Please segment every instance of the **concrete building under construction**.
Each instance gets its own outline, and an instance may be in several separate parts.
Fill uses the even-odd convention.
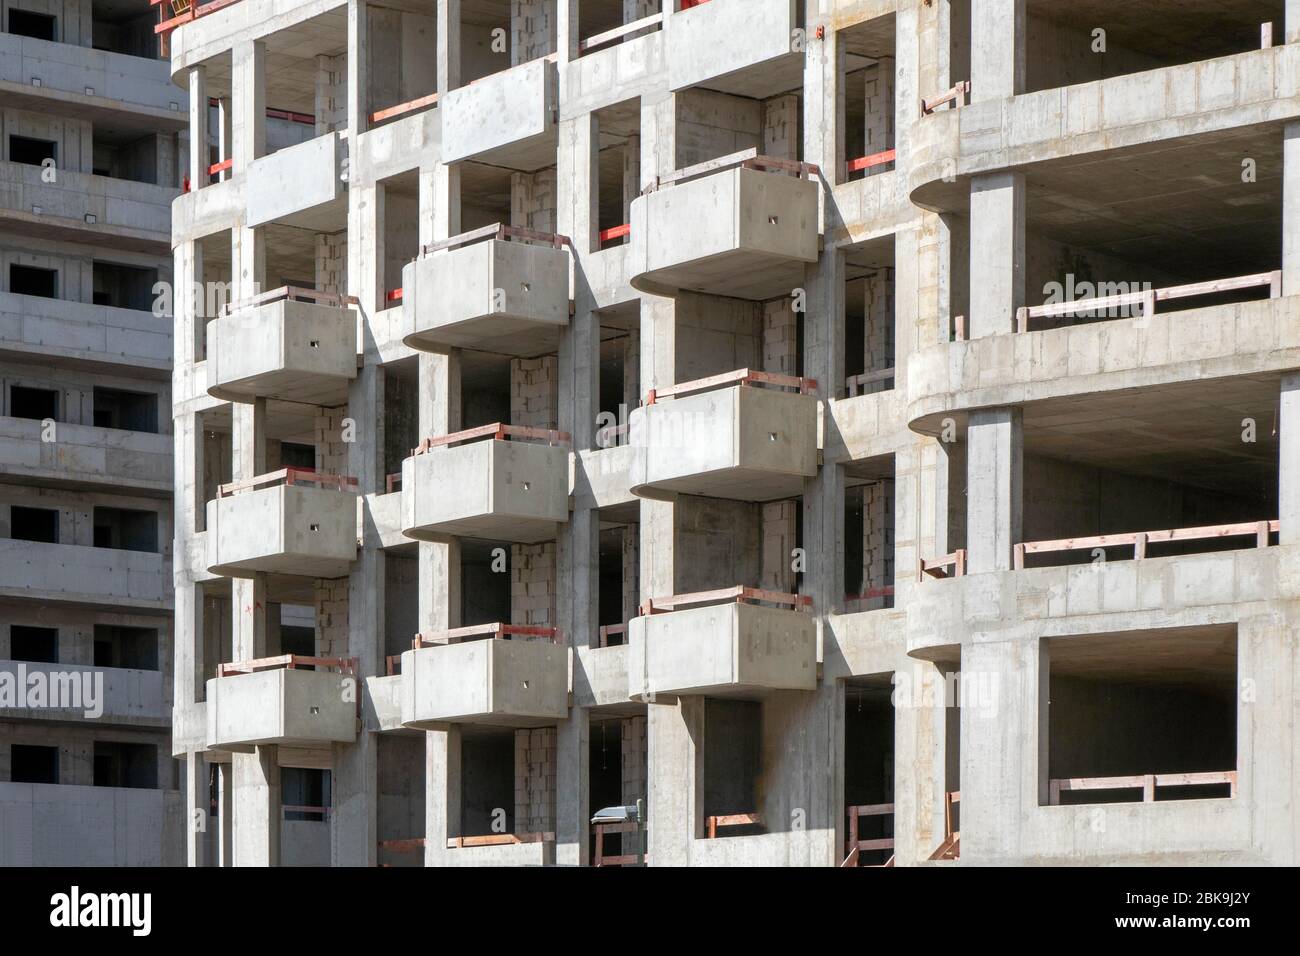
[[[187,862],[196,865],[838,865],[1297,863],[1297,625],[1300,471],[1300,0],[195,0],[159,8],[177,97],[189,99],[188,191],[173,200],[175,542],[173,752],[183,763]],[[267,134],[276,116],[310,116],[314,127],[296,143]]]

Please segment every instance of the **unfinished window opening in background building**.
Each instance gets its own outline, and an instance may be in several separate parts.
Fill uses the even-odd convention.
[[[895,344],[895,238],[890,236],[860,245],[846,252],[844,277],[845,329],[844,355],[845,371],[845,394],[849,397],[889,390],[895,386],[896,349]]]
[[[158,540],[158,513],[153,511],[96,506],[93,510],[94,547],[157,553],[159,549]]]
[[[93,747],[93,786],[142,789],[158,789],[158,749],[156,745],[103,741],[95,741]]]
[[[1049,686],[1039,687],[1047,722],[1038,732],[1048,734],[1046,766],[1040,769],[1040,803],[1047,804],[1111,803],[1223,798],[1235,795],[1237,766],[1237,636],[1235,624],[1044,639],[1039,647],[1048,660],[1040,669]]]
[[[315,470],[316,464],[316,450],[314,445],[287,441],[282,441],[279,446],[281,467],[294,468],[308,470]]]
[[[592,252],[630,243],[631,202],[639,196],[643,186],[640,169],[641,161],[640,133],[641,103],[638,97],[595,112],[599,152],[593,173],[595,180],[592,187],[597,199],[596,240]]]
[[[1024,408],[1023,535],[1015,550],[1018,568],[1148,559],[1268,546],[1278,540],[1278,438],[1274,432],[1280,383],[1276,376],[1252,376],[1146,388],[1138,398],[1120,391],[1082,403],[1072,400],[1038,402]],[[1246,421],[1255,422],[1252,442],[1242,440]]]
[[[845,466],[844,551],[844,599],[846,612],[894,607],[895,557],[895,487],[893,458],[885,458],[851,463]]]
[[[465,538],[461,540],[461,626],[511,622],[511,570],[512,544]]]
[[[844,792],[846,847],[841,856],[860,866],[880,866],[891,860],[894,854],[894,831],[895,719],[892,698],[892,674],[846,680],[844,710]]]
[[[23,625],[11,625],[9,629],[9,659],[19,661],[50,663],[58,663],[58,628]]]
[[[515,732],[509,729],[466,727],[461,729],[461,817],[457,836],[466,837],[495,835],[518,832],[515,811],[516,787]]]
[[[107,667],[155,671],[159,670],[159,629],[155,628],[104,624],[95,624],[94,629],[94,663],[96,667]]]
[[[639,562],[639,515],[634,505],[606,508],[600,514],[599,552],[598,647],[617,646],[627,643],[627,623],[640,613]]]
[[[403,268],[420,254],[419,225],[420,220],[418,171],[413,170],[381,181],[382,221],[382,245],[378,263],[380,270],[378,286],[384,296],[380,307],[386,309],[401,305],[403,300]]]
[[[1082,5],[1046,0],[1027,0],[1027,92],[1051,89],[1247,52],[1284,42],[1285,0],[1239,0],[1210,4],[1181,4],[1175,17],[1164,8],[1136,6],[1118,0]],[[1271,23],[1271,30],[1263,30],[1264,23]]]
[[[871,19],[838,32],[844,55],[844,144],[847,182],[893,170],[895,166],[895,132],[896,14]]]
[[[10,34],[54,42],[58,42],[58,22],[56,16],[9,7],[7,14],[6,31]]]
[[[402,463],[420,442],[418,404],[419,367],[417,357],[384,365],[384,471],[386,478],[385,492],[400,491]]]
[[[110,428],[150,433],[158,433],[158,397],[155,393],[137,392],[95,386],[93,393],[93,422],[96,427]]]
[[[331,775],[329,770],[313,768],[283,767],[281,771],[281,799],[285,821],[310,822],[326,822],[331,804]]]
[[[11,765],[10,780],[15,783],[59,784],[59,747],[53,746],[12,744],[10,754]]]
[[[30,165],[41,166],[48,160],[57,164],[58,145],[55,141],[10,134],[8,138],[9,148],[9,158],[11,162]]]
[[[160,148],[159,137],[153,134],[141,136],[138,129],[112,126],[106,123],[97,123],[93,130],[92,171],[94,175],[153,185],[172,185],[175,171],[166,164],[170,161]]]
[[[16,264],[11,264],[9,268],[9,291],[14,294],[50,298],[58,298],[58,269],[36,267]]]
[[[47,420],[59,421],[59,391],[52,389],[13,385],[9,390],[9,409],[8,413],[10,417],[42,421]]]
[[[704,819],[704,836],[717,838],[750,835],[765,832],[764,822],[761,818],[761,797],[759,786],[762,770],[762,704],[754,701],[706,698],[704,711],[703,778],[702,808]]]
[[[19,540],[56,544],[59,540],[59,510],[50,508],[37,508],[18,506],[10,506],[10,537]]]
[[[94,304],[149,312],[152,308],[158,276],[158,269],[140,267],[104,262],[96,260],[93,265],[94,290],[93,295]]]
[[[122,54],[157,59],[159,54],[159,40],[153,29],[158,22],[153,9],[141,10],[132,5],[124,6],[111,0],[94,0],[91,5],[92,11],[92,45],[94,49]]]

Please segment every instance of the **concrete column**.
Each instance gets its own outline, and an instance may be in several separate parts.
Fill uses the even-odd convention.
[[[838,34],[828,14],[809,15],[804,75],[804,161],[818,165],[831,185],[847,181],[844,132],[846,128],[846,93],[844,81],[844,51]],[[816,39],[816,29],[820,24],[826,27],[824,39]]]
[[[1023,447],[1022,414],[1019,408],[1008,407],[971,412],[967,428],[967,568],[970,573],[1011,570],[1014,545],[1022,540],[1023,477]]]
[[[231,272],[232,286],[231,291],[232,299],[239,300],[250,298],[264,291],[266,251],[263,227],[236,226],[232,231],[232,268]]]
[[[689,866],[692,840],[702,835],[703,818],[702,813],[703,763],[701,756],[704,738],[704,698],[699,696],[683,696],[672,702],[650,703],[647,708],[648,796],[647,800],[648,854],[655,866]]]
[[[452,537],[440,542],[419,542],[419,626],[422,633],[445,630],[459,625],[461,602],[461,563],[459,539]],[[451,354],[421,353],[419,357],[419,433],[422,438],[447,434],[457,431],[460,425],[460,381],[459,362],[453,350]]]
[[[452,724],[441,730],[429,731],[426,735],[425,790],[425,866],[440,866],[446,858],[448,837],[459,836],[461,813],[460,793],[461,781],[461,732],[457,725]]]
[[[281,790],[277,746],[258,746],[252,754],[232,753],[233,787],[234,866],[279,866],[280,852]]]
[[[1300,0],[1286,0],[1285,19],[1285,42],[1290,43],[1300,42]]]
[[[1016,310],[1026,304],[1026,272],[1025,181],[1023,173],[993,173],[972,178],[970,212],[970,315],[968,319],[969,337],[975,338],[1014,331]]]
[[[1279,434],[1279,472],[1278,476],[1279,498],[1280,544],[1300,544],[1300,373],[1292,372],[1282,376],[1280,399]]]
[[[234,108],[233,134],[234,170],[242,174],[253,160],[265,154],[266,146],[266,51],[264,41],[246,41],[238,44],[232,52],[232,96]]]
[[[186,856],[186,865],[190,867],[207,866],[207,850],[210,827],[213,823],[209,815],[209,798],[207,764],[202,754],[188,753],[185,758]]]
[[[1300,295],[1300,122],[1289,122],[1284,128],[1283,177],[1283,251],[1282,260],[1283,282],[1283,295]]]
[[[250,577],[232,579],[232,609],[234,629],[233,648],[234,661],[256,659],[267,655],[268,616],[265,574],[257,573]],[[258,399],[251,403],[232,403],[232,474],[235,481],[246,480],[264,474],[266,466],[266,399]]]
[[[438,90],[441,95],[461,86],[461,29],[462,23],[461,0],[438,0],[437,9],[437,54]]]
[[[971,0],[971,97],[973,103],[1021,94],[1025,90],[1027,33],[1026,0]]]
[[[641,193],[641,137],[636,134],[629,136],[623,148],[623,197],[621,222],[631,223],[631,204]]]
[[[369,121],[369,39],[368,4],[363,0],[349,0],[348,11],[347,126],[351,142],[355,144],[357,135],[367,130]],[[438,28],[439,38],[438,58],[441,70],[442,54],[442,25],[440,20]]]
[[[218,764],[218,823],[219,831],[217,845],[218,858],[217,865],[221,867],[229,867],[233,865],[233,774],[231,764]]]
[[[218,160],[223,161],[233,156],[233,117],[234,113],[231,98],[229,96],[218,99]],[[225,169],[219,173],[219,181],[225,181],[230,178],[232,169]]]
[[[190,144],[188,177],[191,189],[197,189],[207,185],[207,171],[209,163],[209,143],[207,75],[206,66],[199,65],[189,69],[189,126]]]
[[[666,176],[677,170],[677,132],[675,95],[670,93],[645,94],[641,100],[641,171],[643,187],[658,177]]]
[[[557,23],[557,50],[560,62],[565,63],[576,59],[580,56],[579,45],[581,38],[579,32],[579,8],[580,0],[555,0]]]

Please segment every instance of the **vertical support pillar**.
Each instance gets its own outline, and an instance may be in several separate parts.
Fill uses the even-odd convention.
[[[243,41],[232,50],[232,96],[234,108],[233,132],[234,170],[242,175],[252,161],[264,155],[266,147],[266,50],[264,41]]]
[[[189,126],[190,146],[188,175],[191,189],[198,189],[208,184],[209,152],[207,69],[201,64],[189,69]]]
[[[967,320],[971,339],[1013,331],[1017,310],[1026,303],[1026,270],[1025,181],[1023,173],[1003,172],[979,176],[972,179],[970,213],[970,315]]]
[[[978,573],[1013,569],[1013,546],[1022,539],[1023,475],[1023,434],[1021,409],[1005,407],[971,412],[967,428],[967,528],[968,572]]]
[[[444,94],[459,87],[461,83],[461,27],[462,23],[461,0],[438,0],[437,11],[437,53],[438,93]]]
[[[1290,122],[1284,126],[1283,175],[1283,252],[1282,259],[1283,285],[1282,294],[1287,296],[1300,294],[1300,122]]]
[[[447,841],[451,837],[460,835],[461,807],[461,733],[458,725],[448,724],[444,729],[426,732],[425,788],[425,866],[442,866],[448,854]]]
[[[1285,42],[1290,43],[1300,42],[1300,0],[1286,0],[1285,17]]]
[[[810,16],[804,75],[804,160],[819,166],[828,185],[843,183],[847,180],[845,143],[846,115],[846,89],[844,79],[844,50],[829,14],[820,14],[814,18]],[[818,26],[825,26],[824,38],[818,39],[816,33]]]
[[[972,102],[999,99],[1020,94],[1025,90],[1027,33],[1026,0],[971,0],[971,42]]]
[[[226,96],[218,99],[218,160],[224,161],[233,157],[233,105],[230,97]],[[219,180],[223,182],[230,178],[232,169],[224,169],[219,174]]]
[[[217,846],[219,867],[233,867],[233,778],[232,765],[228,763],[218,764],[218,822],[219,831]]]
[[[234,864],[241,867],[258,867],[279,866],[280,856],[281,788],[277,746],[258,746],[252,754],[232,753],[234,828]]]
[[[185,759],[186,865],[190,867],[202,867],[207,865],[207,851],[210,827],[213,823],[209,815],[208,771],[205,759],[201,753],[187,753]]]
[[[1280,544],[1300,544],[1300,373],[1292,372],[1282,376],[1280,398],[1279,435],[1279,472],[1278,476],[1279,498]]]
[[[350,0],[348,7],[347,109],[347,126],[351,143],[355,144],[357,136],[369,128],[370,99],[368,86],[369,76],[369,5],[363,0]],[[438,33],[440,47],[442,40],[442,28],[439,22]],[[439,61],[441,64],[441,50],[439,50]]]

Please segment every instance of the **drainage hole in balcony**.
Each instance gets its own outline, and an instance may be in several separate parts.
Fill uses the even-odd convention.
[[[320,524],[310,524],[310,532],[318,532],[320,529]]]
[[[309,347],[313,349],[319,349],[320,345],[320,340],[310,340],[309,343]]]

